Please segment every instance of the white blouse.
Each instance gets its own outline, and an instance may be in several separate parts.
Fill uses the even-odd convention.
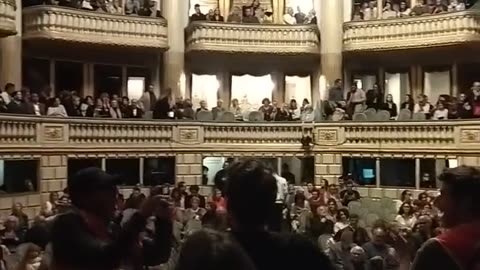
[[[414,216],[409,217],[405,218],[405,217],[401,215],[397,215],[397,217],[395,219],[399,224],[402,227],[406,227],[413,228],[416,222],[416,217]]]

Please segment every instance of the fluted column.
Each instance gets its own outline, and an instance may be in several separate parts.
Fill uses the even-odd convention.
[[[319,6],[320,12],[316,11],[319,15],[319,24],[321,35],[321,73],[325,80],[327,88],[333,85],[334,81],[338,78],[342,78],[342,58],[343,36],[343,1],[335,0],[321,0]]]
[[[224,16],[224,20],[227,21],[228,16],[230,13],[231,8],[230,3],[232,1],[228,0],[219,0],[218,2],[220,11],[223,16]]]
[[[183,1],[175,0],[162,0],[163,8],[163,13],[168,22],[168,36],[169,50],[164,53],[163,62],[164,62],[163,83],[162,88],[171,87],[175,95],[185,96],[184,90],[186,79],[186,75],[184,72],[185,58],[184,60],[185,46],[185,28],[188,23],[188,17],[189,1],[181,0]]]
[[[22,31],[22,0],[16,0],[16,30],[18,34],[3,38],[0,38],[0,86],[3,90],[4,85],[9,82],[16,84],[16,89],[20,89],[22,85],[22,41],[21,37]]]

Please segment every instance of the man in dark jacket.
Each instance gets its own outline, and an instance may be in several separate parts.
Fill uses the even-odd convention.
[[[23,101],[22,91],[15,91],[12,95],[12,99],[10,103],[7,106],[8,110],[8,113],[17,114],[28,114],[28,112],[27,107]]]
[[[158,250],[155,254],[158,259],[154,264],[159,264],[167,261],[170,254],[171,232],[172,225],[168,218],[168,204],[156,196],[148,198],[139,209],[116,235],[111,234],[109,224],[114,216],[116,205],[117,190],[116,185],[117,179],[98,168],[91,167],[80,171],[68,180],[68,190],[74,210],[56,217],[51,232],[51,241],[53,253],[52,263],[55,269],[77,269],[104,270],[117,269],[127,258],[134,261],[132,253],[139,254],[152,254],[148,252],[134,251],[139,250],[138,245],[141,232],[145,230],[147,218],[155,214],[157,220],[155,245],[150,245],[150,250]],[[149,261],[146,257],[143,261]]]

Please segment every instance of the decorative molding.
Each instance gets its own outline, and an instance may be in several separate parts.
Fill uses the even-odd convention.
[[[203,130],[202,128],[193,126],[194,127],[187,126],[183,126],[185,127],[176,127],[175,130],[176,139],[175,142],[181,144],[198,144],[203,143],[204,140],[203,135]]]
[[[480,143],[480,129],[461,129],[460,134],[460,142],[463,143],[467,144],[474,143]]]
[[[16,11],[17,7],[15,1],[16,0],[0,0],[0,37],[4,37],[12,35],[14,35],[17,33],[16,28]]]
[[[322,128],[318,128],[316,131],[317,135],[316,137],[317,139],[316,144],[321,145],[337,145],[342,143],[343,142],[340,137],[340,130],[338,129]]]
[[[43,134],[43,138],[45,142],[63,142],[65,137],[64,132],[64,126],[62,125],[45,125],[43,128],[44,132]]]
[[[285,55],[310,54],[320,55],[320,35],[317,25],[288,25],[266,24],[238,24],[226,23],[204,22],[193,22],[187,27],[186,34],[186,52],[196,51],[211,52],[236,53],[255,53]]]
[[[165,19],[161,18],[140,17],[132,16],[110,14],[56,6],[40,5],[38,6],[28,7],[23,9],[24,28],[23,39],[28,40],[36,40],[40,39],[66,41],[97,45],[120,46],[128,47],[151,48],[164,50],[168,49],[167,31],[167,23]]]
[[[344,51],[351,52],[393,50],[403,49],[426,48],[464,43],[480,42],[479,25],[480,11],[474,7],[470,10],[434,15],[403,18],[348,22],[344,24]]]

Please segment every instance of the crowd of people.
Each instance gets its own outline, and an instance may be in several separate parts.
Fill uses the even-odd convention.
[[[46,4],[49,5],[56,5],[80,9],[105,13],[116,14],[134,15],[152,17],[161,17],[160,8],[160,0],[86,0],[22,0],[22,7]]]
[[[419,0],[416,5],[410,7],[410,1],[402,0],[385,0],[383,6],[381,13],[378,12],[377,1],[375,0],[364,0],[355,4],[352,16],[352,20],[355,21],[363,20],[384,19],[403,17],[417,16],[443,13],[448,12],[460,11],[464,10],[472,5],[469,1],[463,0]]]
[[[428,96],[421,94],[417,96],[416,100],[409,94],[405,95],[404,101],[400,104],[395,103],[391,94],[387,94],[380,88],[378,84],[374,84],[372,88],[366,91],[359,88],[355,82],[345,97],[343,87],[343,83],[341,79],[337,79],[334,86],[329,91],[328,101],[325,105],[324,111],[326,115],[334,115],[339,116],[339,119],[352,119],[353,115],[357,113],[362,113],[368,110],[382,111],[387,111],[392,119],[396,119],[399,115],[401,111],[407,111],[411,114],[422,114],[425,116],[420,119],[444,120],[449,119],[468,119],[480,117],[480,82],[474,82],[469,92],[460,93],[457,97],[449,95],[440,95],[436,103],[432,104],[428,101]]]
[[[255,24],[273,23],[273,11],[262,6],[259,0],[253,0],[250,5],[240,6],[233,7],[231,13],[226,18],[226,22],[241,23],[257,23]],[[284,16],[283,17],[284,23],[291,25],[296,24],[317,24],[316,12],[312,8],[307,15],[298,6],[296,14],[292,7],[288,7]],[[190,21],[202,21],[225,22],[224,16],[222,16],[219,8],[210,9],[206,15],[201,12],[201,6],[197,3],[194,7],[195,11],[190,17]]]
[[[68,187],[61,196],[54,191],[31,225],[19,202],[14,205],[0,232],[1,246],[0,269],[30,270],[35,269],[139,269],[163,264],[164,269],[190,270],[217,269],[212,267],[220,265],[225,269],[251,270],[286,269],[316,265],[320,269],[374,270],[387,269],[477,269],[460,267],[479,264],[477,243],[480,239],[479,212],[480,170],[464,166],[447,170],[438,178],[444,183],[439,198],[425,191],[415,199],[411,190],[404,190],[401,195],[398,214],[393,222],[377,220],[367,229],[356,213],[349,213],[349,206],[360,199],[360,195],[354,188],[354,184],[347,176],[339,179],[338,184],[330,184],[324,179],[318,187],[312,184],[295,187],[268,165],[256,160],[243,160],[229,165],[225,170],[225,184],[216,187],[210,196],[201,196],[199,186],[186,187],[185,183],[152,187],[149,195],[143,194],[140,188],[135,188],[127,200],[117,193],[116,178],[97,168],[85,168],[68,179]]]

